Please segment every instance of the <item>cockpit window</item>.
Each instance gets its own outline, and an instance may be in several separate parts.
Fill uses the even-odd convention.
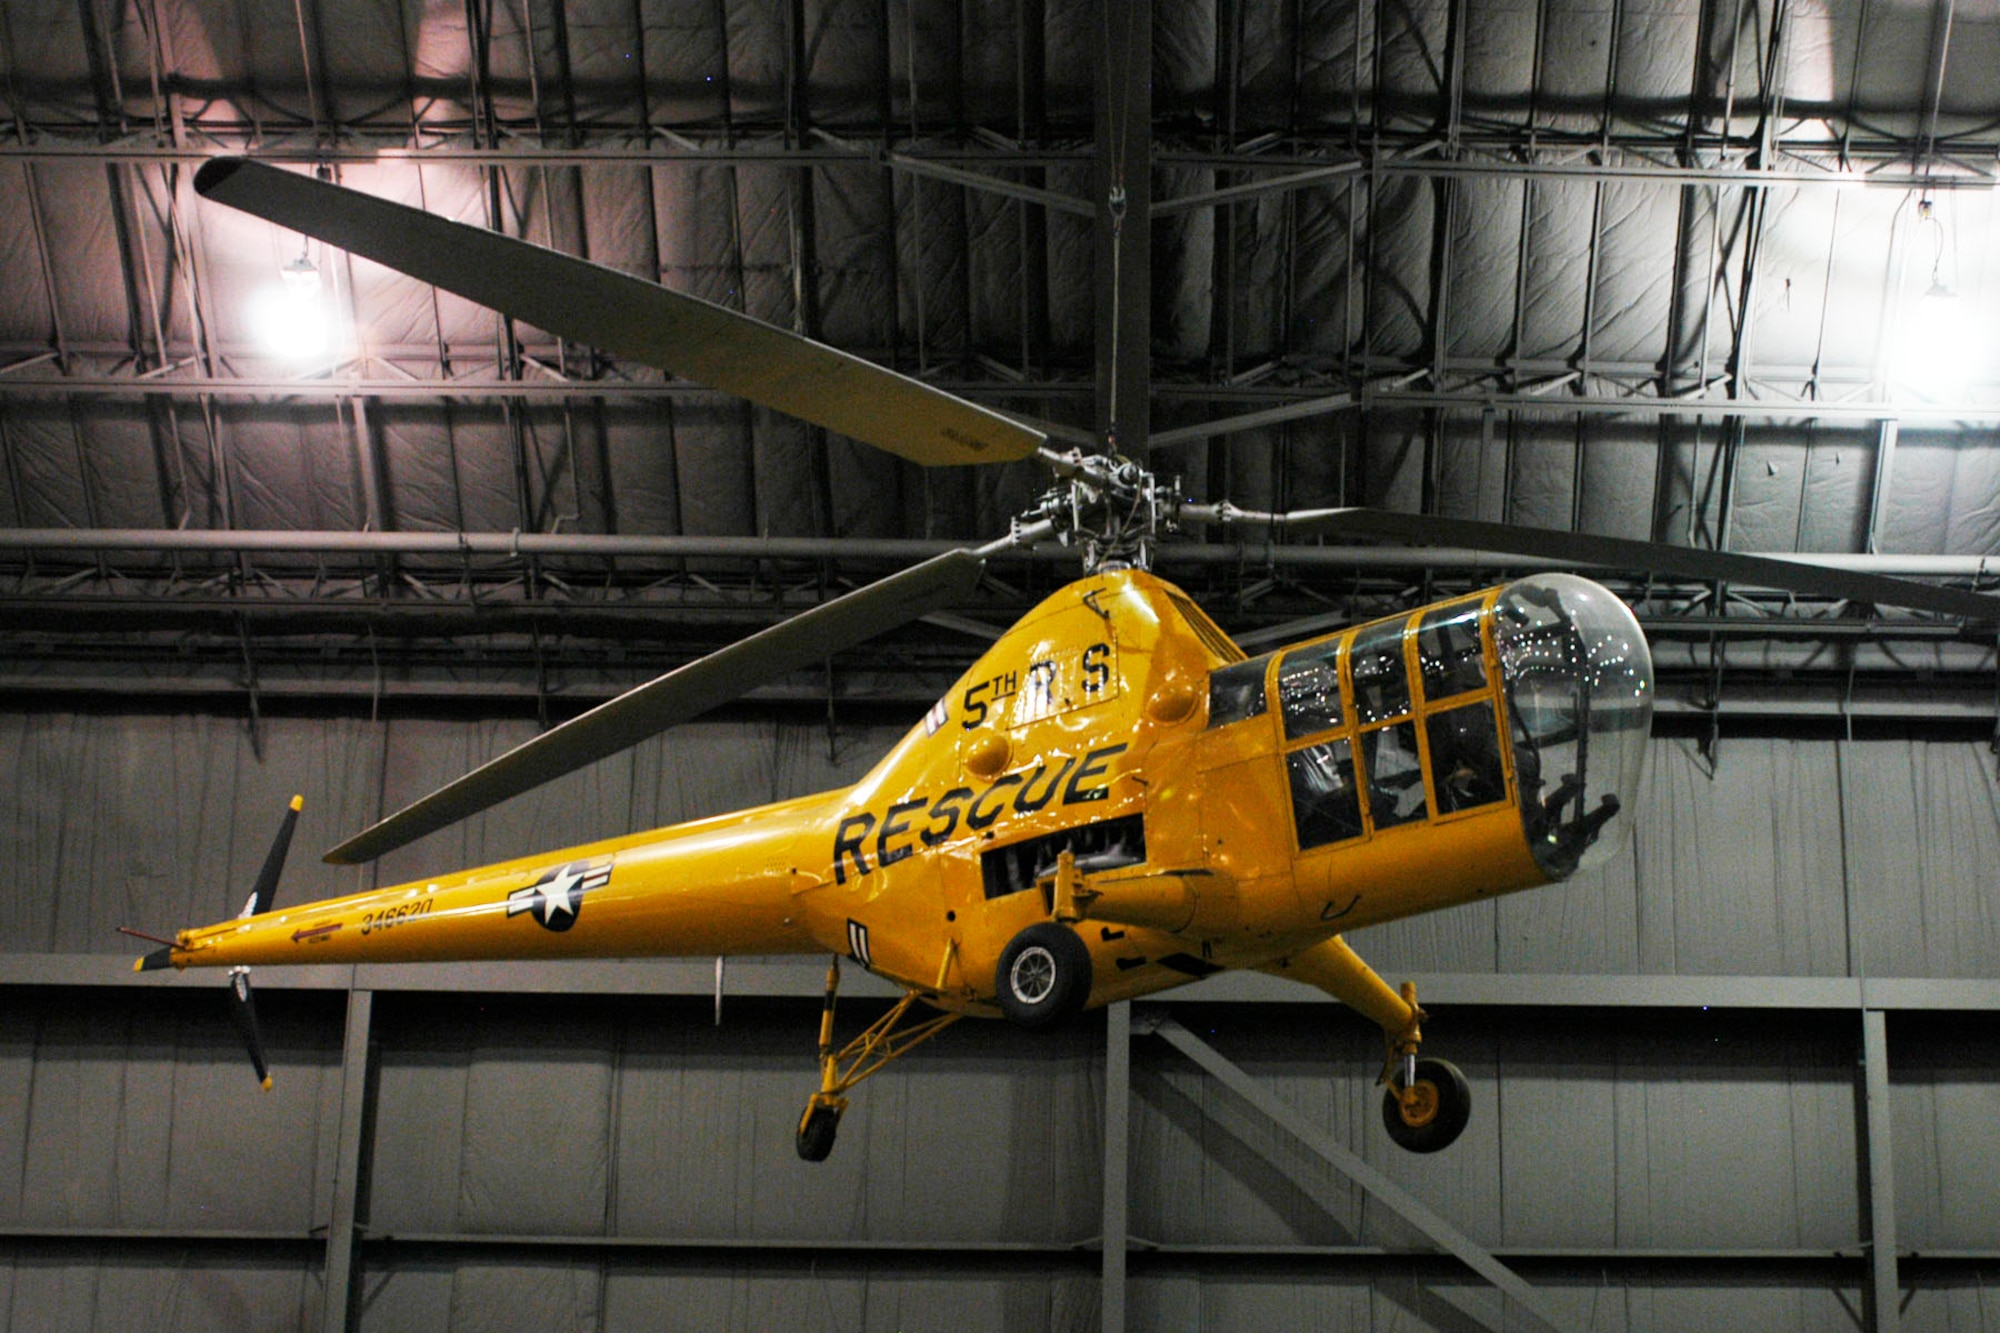
[[[1355,634],[1351,651],[1351,669],[1358,722],[1365,725],[1410,713],[1410,695],[1402,645],[1406,621],[1399,619],[1363,628]]]
[[[1501,744],[1492,703],[1485,701],[1430,714],[1425,721],[1438,812],[1445,814],[1499,802],[1506,794]]]
[[[1341,640],[1336,639],[1287,653],[1278,670],[1278,689],[1287,739],[1296,739],[1337,728],[1343,724],[1339,674]]]
[[[1572,575],[1551,573],[1529,577],[1506,587],[1494,604],[1494,634],[1508,708],[1508,725],[1523,819],[1532,853],[1551,879],[1561,879],[1606,858],[1621,841],[1632,820],[1618,817],[1632,806],[1647,744],[1653,689],[1650,653],[1630,609],[1604,588]]]
[[[1441,700],[1484,687],[1486,683],[1485,661],[1480,632],[1481,604],[1475,601],[1437,608],[1425,614],[1419,622],[1417,643],[1424,695],[1427,701]]]
[[[1350,741],[1343,738],[1302,748],[1287,756],[1297,837],[1301,850],[1359,837],[1363,830]]]
[[[1267,711],[1265,674],[1271,655],[1267,654],[1211,671],[1208,727],[1215,728],[1263,714]]]
[[[1363,733],[1360,739],[1371,820],[1376,828],[1381,829],[1421,820],[1427,815],[1426,793],[1417,745],[1415,722],[1407,721]]]

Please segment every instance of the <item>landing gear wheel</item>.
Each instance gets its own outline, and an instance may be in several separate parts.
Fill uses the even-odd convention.
[[[821,1162],[827,1159],[833,1148],[843,1107],[810,1102],[798,1129],[796,1139],[797,1152],[801,1159],[810,1162]]]
[[[996,972],[996,994],[1004,1015],[1015,1024],[1033,1030],[1046,1030],[1060,1025],[1080,1012],[1092,988],[1092,965],[1088,950],[1074,932],[1053,922],[1041,922],[1023,929],[1004,947]]]
[[[1464,1074],[1454,1065],[1444,1060],[1427,1058],[1416,1061],[1414,1081],[1407,1097],[1394,1086],[1384,1090],[1383,1121],[1392,1140],[1408,1151],[1430,1154],[1453,1144],[1467,1125],[1471,1107],[1470,1089]]]

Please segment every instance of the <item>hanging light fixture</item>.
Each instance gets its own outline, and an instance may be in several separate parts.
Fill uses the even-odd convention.
[[[1956,309],[1957,295],[1942,281],[1942,263],[1946,241],[1942,220],[1936,216],[1934,201],[1927,196],[1918,203],[1919,218],[1935,227],[1935,241],[1929,287],[1920,299],[1919,306],[1920,313],[1927,307],[1936,310],[1943,308]]]
[[[320,288],[320,274],[303,248],[299,256],[280,271],[288,296],[295,300],[312,300],[317,298]]]
[[[258,298],[253,320],[259,341],[269,353],[290,361],[310,361],[324,356],[329,347],[329,315],[322,297],[321,275],[310,257],[309,242],[303,246],[297,258],[280,269],[280,286],[266,289]]]
[[[1929,283],[1904,321],[1900,378],[1911,387],[1930,395],[1953,394],[1965,389],[1977,363],[1977,348],[1957,293],[1945,280],[1944,262],[1949,239],[1933,198],[1927,193],[1917,202],[1917,218],[1933,239]]]

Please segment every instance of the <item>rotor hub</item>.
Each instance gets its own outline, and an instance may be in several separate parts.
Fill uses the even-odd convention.
[[[1132,459],[1114,455],[1091,455],[1075,450],[1050,460],[1063,476],[1021,519],[1048,522],[1059,543],[1079,550],[1086,574],[1123,569],[1149,569],[1159,537],[1178,530],[1177,519],[1182,503],[1179,478],[1162,479]]]

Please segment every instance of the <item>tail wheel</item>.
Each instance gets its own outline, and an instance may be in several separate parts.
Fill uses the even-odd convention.
[[[996,972],[996,997],[1005,1016],[1018,1025],[1035,1031],[1057,1027],[1080,1012],[1091,991],[1093,966],[1087,948],[1072,930],[1052,922],[1040,922],[1019,932],[1002,951]]]
[[[1392,1140],[1408,1151],[1423,1153],[1437,1152],[1457,1140],[1469,1121],[1471,1098],[1468,1081],[1456,1066],[1444,1060],[1426,1058],[1416,1061],[1415,1078],[1406,1091],[1393,1087],[1385,1090],[1383,1105],[1384,1124]]]
[[[827,1159],[833,1148],[841,1115],[842,1107],[814,1102],[809,1104],[797,1131],[796,1141],[797,1151],[801,1159],[810,1162],[822,1162]]]

